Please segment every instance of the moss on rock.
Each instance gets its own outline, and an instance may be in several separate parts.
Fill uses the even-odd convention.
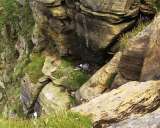
[[[42,69],[43,65],[45,60],[43,55],[39,53],[35,53],[37,54],[31,54],[30,59],[30,63],[25,67],[24,72],[25,73],[27,73],[29,75],[32,82],[35,83],[37,82],[39,78],[43,76]]]

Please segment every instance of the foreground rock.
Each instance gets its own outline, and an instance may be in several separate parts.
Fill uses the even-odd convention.
[[[79,112],[85,115],[90,116],[93,122],[94,123],[98,125],[101,124],[105,124],[118,122],[125,119],[130,116],[141,116],[156,109],[160,106],[160,92],[159,94],[160,88],[160,81],[150,81],[146,82],[130,82],[124,85],[117,89],[110,91],[112,92],[106,93],[86,103],[74,108],[72,108],[72,111]]]
[[[80,102],[84,101],[88,101],[95,97],[99,95],[106,90],[109,89],[110,85],[111,85],[113,80],[116,75],[118,69],[118,65],[121,57],[121,52],[118,52],[109,63],[104,66],[98,71],[83,85],[82,86],[76,93],[76,99]]]
[[[39,96],[39,101],[42,108],[42,113],[48,114],[52,114],[51,113],[56,111],[57,110],[64,109],[62,110],[67,109],[70,107],[70,98],[69,93],[65,91],[66,90],[61,87],[58,87],[53,84],[54,83],[50,83],[48,84],[47,84],[41,92]]]
[[[105,126],[102,128],[159,128],[160,126],[160,109],[157,110],[151,113],[145,115],[141,117],[136,118],[135,116],[135,118],[131,118],[116,124],[111,125],[110,127]]]

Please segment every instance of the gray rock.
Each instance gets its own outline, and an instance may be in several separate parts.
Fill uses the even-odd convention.
[[[25,114],[29,114],[34,111],[35,106],[38,104],[38,102],[37,104],[38,98],[40,93],[44,87],[45,86],[50,82],[50,81],[51,80],[46,77],[41,78],[40,77],[39,82],[35,83],[37,84],[32,83],[29,76],[27,75],[25,75],[21,82],[21,100],[23,105],[23,109]]]
[[[63,90],[63,88],[55,86],[53,83],[50,83],[46,85],[41,92],[39,96],[39,102],[42,108],[42,112],[46,114],[51,114],[55,112],[55,111],[67,109],[70,107],[70,98],[69,93],[65,92],[65,90]]]
[[[151,113],[149,113],[141,117],[132,117],[128,119],[116,124],[113,124],[109,127],[105,126],[102,128],[159,128],[160,126],[160,109],[158,110],[157,110]]]
[[[156,15],[154,22],[153,21],[151,28],[152,26],[152,33],[151,31],[150,39],[148,44],[148,48],[146,52],[144,61],[140,79],[141,81],[154,80],[159,80],[160,78],[160,50],[159,52],[160,46],[160,42],[159,44],[160,39],[159,35],[160,31],[160,13],[157,17]]]

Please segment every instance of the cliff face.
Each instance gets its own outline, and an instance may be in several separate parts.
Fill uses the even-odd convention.
[[[1,26],[0,59],[0,106],[2,111],[6,117],[19,116],[32,116],[36,113],[38,116],[53,113],[59,109],[75,111],[91,116],[92,121],[95,126],[99,128],[117,125],[127,124],[119,122],[132,116],[137,117],[142,120],[147,117],[146,113],[149,113],[159,108],[159,59],[159,35],[159,15],[156,8],[158,1],[148,0],[123,0],[119,1],[115,0],[19,0],[15,1],[5,0],[1,4],[2,14],[3,18]],[[156,15],[155,19],[152,23],[152,19]],[[130,82],[135,80],[140,82]],[[127,120],[132,122],[132,118]],[[140,115],[145,117],[139,117]]]

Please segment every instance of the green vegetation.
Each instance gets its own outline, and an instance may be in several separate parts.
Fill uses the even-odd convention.
[[[45,59],[40,53],[35,53],[37,54],[31,54],[30,59],[30,63],[25,67],[24,72],[25,73],[26,73],[30,76],[30,80],[31,79],[33,83],[37,83],[38,79],[42,76],[43,76],[42,69]]]
[[[156,8],[159,13],[160,10],[160,1],[158,0],[157,1],[155,4]]]
[[[57,70],[53,73],[53,75],[56,79],[60,79],[64,77],[68,78],[64,80],[65,85],[69,87],[69,88],[74,90],[79,88],[81,86],[88,80],[90,76],[85,72],[80,70],[75,70],[75,68],[71,60],[62,58],[62,60],[61,64]]]
[[[3,117],[6,117],[7,119],[8,115],[10,115],[11,113],[16,114],[14,115],[18,117],[22,117],[24,116],[23,112],[23,108],[20,100],[20,94],[21,88],[20,88],[16,86],[12,87],[9,87],[11,88],[6,90],[7,96],[6,103],[2,110],[3,110],[3,114],[2,112]]]
[[[16,81],[18,77],[19,78],[23,77],[24,73],[23,71],[25,66],[29,63],[29,59],[28,55],[24,56],[23,55],[23,59],[19,60],[15,66],[14,71],[12,75],[13,82],[14,81]]]
[[[23,7],[18,4],[16,0],[0,0],[0,8],[1,12],[0,21],[0,29],[1,29],[6,25],[10,26],[10,28],[13,28],[15,32],[14,34],[12,33],[14,36],[15,37],[19,35],[20,33],[23,37],[24,35],[26,38],[30,36],[34,23],[33,16],[32,18],[32,13],[29,5],[29,1],[27,0],[25,0],[25,5]]]
[[[39,119],[35,120],[21,120],[23,119],[13,120],[12,119],[8,120],[0,119],[0,127],[3,128],[91,128],[91,122],[89,118],[82,116],[81,115],[77,113],[73,113],[69,111],[59,111],[49,117],[43,117]]]
[[[16,29],[18,24],[15,23],[18,23],[19,20],[18,15],[18,11],[19,13],[18,8],[18,7],[16,3],[16,0],[0,0],[1,11],[0,22],[0,27],[1,29],[4,25],[9,24],[14,25],[14,26]]]
[[[128,47],[129,44],[128,43],[129,39],[133,38],[135,36],[140,32],[143,30],[144,30],[144,28],[150,23],[148,22],[144,22],[146,23],[143,22],[141,23],[139,23],[138,26],[133,29],[129,32],[128,32],[123,35],[122,36],[120,39],[120,43],[119,41],[120,45],[120,50],[123,50]]]

